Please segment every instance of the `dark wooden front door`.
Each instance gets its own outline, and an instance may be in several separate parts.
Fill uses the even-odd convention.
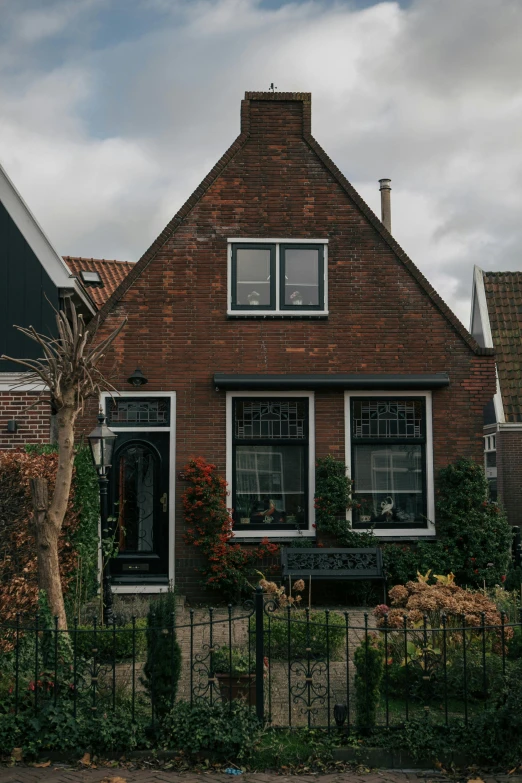
[[[168,581],[169,455],[169,432],[127,432],[118,434],[111,473],[111,487],[110,496],[113,513],[116,541],[119,547],[119,554],[111,562],[112,581],[118,584],[158,583]]]

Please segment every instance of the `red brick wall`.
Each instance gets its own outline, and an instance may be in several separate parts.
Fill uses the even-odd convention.
[[[450,375],[450,387],[433,393],[434,455],[436,469],[463,455],[482,460],[482,410],[495,391],[493,357],[475,355],[457,332],[303,139],[303,104],[297,101],[252,102],[244,106],[245,126],[250,107],[250,137],[139,277],[104,324],[102,333],[117,326],[124,314],[130,319],[106,365],[119,389],[130,389],[125,379],[139,365],[149,379],[147,390],[177,391],[177,470],[194,454],[216,462],[221,472],[225,472],[225,393],[215,391],[212,381],[213,372],[248,373],[420,373],[444,371]],[[329,239],[329,319],[227,319],[227,237],[325,238]],[[344,457],[344,413],[342,392],[316,393],[316,439],[318,456],[331,452]],[[180,483],[178,487],[177,528],[177,583],[184,593],[194,590],[194,552],[184,547]],[[86,432],[93,424],[92,417],[85,422]]]
[[[496,434],[497,456],[497,486],[499,499],[507,512],[508,520],[511,525],[522,525],[522,484],[521,477],[522,455],[522,431],[499,430]]]
[[[48,443],[50,436],[50,410],[48,400],[35,392],[14,391],[0,392],[0,449],[11,449],[24,446],[29,443]],[[7,433],[7,422],[13,419],[17,420],[18,428],[16,433]]]

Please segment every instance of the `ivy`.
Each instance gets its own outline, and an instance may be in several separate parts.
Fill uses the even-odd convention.
[[[352,498],[353,481],[347,476],[346,464],[332,455],[328,455],[316,461],[316,490],[315,495],[316,527],[318,531],[327,533],[336,538],[339,546],[350,547],[359,547],[376,546],[373,531],[356,532],[352,529],[346,515],[347,509],[358,506]]]

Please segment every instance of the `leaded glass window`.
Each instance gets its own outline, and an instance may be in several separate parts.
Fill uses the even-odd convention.
[[[308,498],[308,399],[247,398],[234,400],[233,411],[233,506],[236,528],[249,525],[251,529],[293,529],[307,526]]]
[[[426,526],[426,430],[424,398],[363,398],[351,400],[352,477],[354,481],[353,497],[356,504],[353,513],[354,527],[397,528],[414,528]]]
[[[170,426],[170,398],[146,398],[116,397],[106,399],[106,408],[107,422],[110,427],[149,427]]]

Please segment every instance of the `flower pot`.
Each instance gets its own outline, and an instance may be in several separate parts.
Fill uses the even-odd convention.
[[[252,706],[256,706],[256,697],[255,674],[242,674],[216,673],[215,675],[218,680],[222,699],[225,703],[237,699],[243,699]]]

